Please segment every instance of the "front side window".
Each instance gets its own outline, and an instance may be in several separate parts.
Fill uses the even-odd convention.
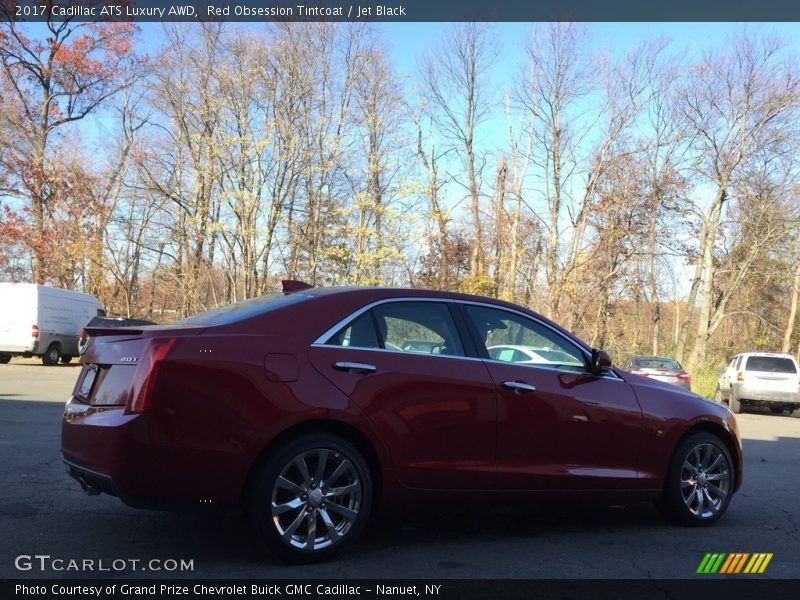
[[[499,361],[584,371],[586,367],[584,356],[579,347],[563,336],[535,320],[504,310],[472,305],[466,305],[466,311],[490,357]]]
[[[463,345],[449,311],[445,303],[410,301],[383,303],[359,316],[328,339],[326,344],[363,348],[378,348],[395,351],[455,356],[465,356]]]

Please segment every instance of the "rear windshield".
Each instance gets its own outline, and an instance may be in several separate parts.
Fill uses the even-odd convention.
[[[152,321],[139,319],[129,319],[125,318],[121,319],[108,318],[104,317],[95,317],[88,323],[88,327],[119,328],[124,328],[151,325],[155,325],[156,323]]]
[[[794,362],[790,358],[762,356],[752,356],[747,358],[745,370],[752,371],[780,373],[797,373]]]
[[[667,358],[638,358],[633,361],[634,366],[641,368],[665,369],[678,371],[683,369],[677,361]]]
[[[199,314],[174,322],[170,326],[188,327],[225,325],[252,317],[303,301],[311,297],[310,295],[297,293],[276,293],[242,301]]]

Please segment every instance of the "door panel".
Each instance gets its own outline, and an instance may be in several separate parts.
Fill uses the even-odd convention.
[[[638,460],[642,435],[642,416],[638,402],[630,385],[610,374],[594,375],[588,372],[590,367],[587,352],[563,333],[543,322],[516,312],[492,307],[465,305],[463,309],[498,391],[498,486],[507,489],[545,490],[571,489],[588,490],[636,488]]]
[[[498,486],[507,489],[552,490],[563,489],[604,490],[637,488],[637,465],[641,442],[642,420],[640,408],[630,386],[621,380],[536,367],[486,362],[498,390]],[[512,381],[522,382],[534,387],[535,391],[507,389],[503,384]]]
[[[491,485],[494,468],[496,408],[495,387],[482,361],[434,355],[328,346],[314,346],[308,351],[312,364],[360,407],[384,440],[392,459],[399,479],[408,486],[429,489],[481,489]],[[360,364],[363,368],[346,369],[347,362]]]

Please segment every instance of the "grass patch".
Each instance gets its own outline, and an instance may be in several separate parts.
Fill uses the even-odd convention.
[[[692,373],[692,391],[709,399],[713,399],[714,394],[716,390],[717,382],[720,376],[718,371],[719,367],[715,364],[707,364]]]

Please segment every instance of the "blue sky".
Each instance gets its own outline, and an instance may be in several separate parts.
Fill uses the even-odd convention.
[[[592,43],[599,48],[608,47],[614,52],[624,53],[643,39],[664,36],[672,40],[676,47],[688,50],[690,55],[699,56],[705,48],[724,43],[726,37],[744,25],[734,23],[592,23],[588,25]],[[392,53],[394,63],[400,76],[411,76],[417,62],[422,53],[435,45],[439,37],[453,25],[448,23],[382,23],[378,26],[384,31]],[[531,27],[530,23],[496,23],[493,27],[506,55],[515,54]],[[792,43],[796,48],[800,48],[800,23],[756,23],[746,25],[775,31]],[[142,23],[141,47],[149,51],[155,50],[160,43],[162,27],[160,23]],[[253,24],[257,30],[263,24]]]

